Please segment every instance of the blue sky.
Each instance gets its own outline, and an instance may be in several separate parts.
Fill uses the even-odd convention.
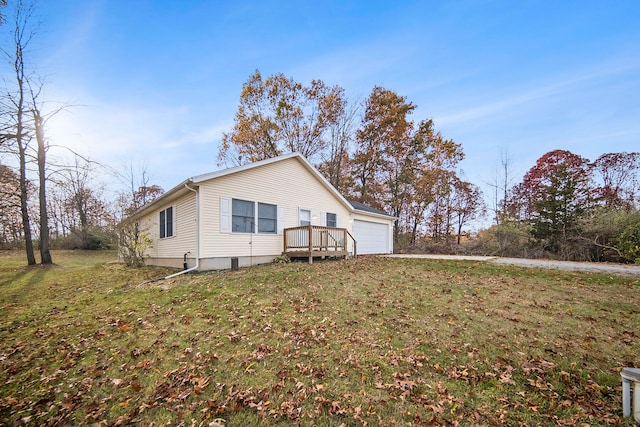
[[[47,76],[46,98],[74,105],[50,120],[47,133],[52,143],[70,146],[88,156],[118,169],[127,164],[146,164],[153,181],[167,190],[186,178],[217,169],[217,149],[222,133],[232,127],[242,85],[257,68],[265,76],[279,72],[307,85],[312,78],[343,87],[352,99],[365,99],[375,84],[393,90],[418,106],[413,116],[416,121],[431,117],[443,135],[461,144],[467,157],[460,166],[467,180],[482,186],[494,178],[502,153],[507,153],[517,180],[547,151],[564,148],[593,160],[603,152],[640,151],[640,2],[635,0],[597,1],[322,1],[228,1],[63,0],[40,2],[39,9],[43,24],[32,58],[40,74]]]

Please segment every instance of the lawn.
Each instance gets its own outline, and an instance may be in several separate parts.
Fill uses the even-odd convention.
[[[436,425],[633,425],[631,418],[622,419],[620,373],[623,366],[640,367],[640,280],[596,274],[526,269],[475,262],[366,258],[314,263],[284,263],[233,271],[190,274],[163,281],[147,282],[170,271],[156,268],[129,269],[112,261],[113,252],[54,252],[55,267],[23,267],[22,253],[0,254],[0,405],[0,425],[201,425],[208,426],[297,425],[339,426],[362,425],[407,426]]]

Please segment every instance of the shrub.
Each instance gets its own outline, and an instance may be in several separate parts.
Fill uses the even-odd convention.
[[[513,222],[504,222],[500,224],[492,226],[486,230],[481,231],[478,236],[472,243],[472,252],[488,255],[496,255],[504,257],[528,257],[532,256],[532,252],[530,226],[521,223]]]
[[[640,264],[640,211],[636,211],[626,227],[618,237],[618,242],[619,248],[628,261]]]
[[[123,223],[118,227],[119,235],[119,240],[118,253],[120,258],[124,261],[127,266],[134,267],[140,267],[144,265],[146,254],[146,250],[152,247],[152,242],[147,233],[140,231],[138,224]]]

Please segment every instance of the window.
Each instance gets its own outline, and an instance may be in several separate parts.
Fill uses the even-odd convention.
[[[173,207],[168,207],[167,209],[160,211],[159,218],[159,232],[160,238],[165,238],[174,236],[173,229],[174,218],[173,211]]]
[[[277,207],[278,206],[264,203],[258,203],[258,233],[277,233]]]
[[[236,199],[221,197],[220,208],[220,228],[222,233],[252,233],[281,234],[284,226],[284,211],[283,207],[272,204]]]
[[[300,208],[299,211],[299,225],[302,226],[306,226],[311,225],[311,210],[307,209],[304,209]]]
[[[326,226],[329,227],[337,227],[337,214],[335,213],[326,213]]]
[[[255,209],[255,203],[251,201],[240,200],[238,199],[232,199],[232,231],[235,232],[249,233],[253,232],[254,227]]]

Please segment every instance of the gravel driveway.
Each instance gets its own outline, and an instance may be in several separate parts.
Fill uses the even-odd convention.
[[[607,263],[581,262],[561,261],[534,259],[509,258],[482,256],[435,255],[409,254],[393,254],[384,256],[395,258],[409,258],[432,259],[455,260],[466,260],[492,262],[492,263],[525,267],[555,269],[574,271],[594,272],[633,277],[640,277],[640,265],[634,265]]]

